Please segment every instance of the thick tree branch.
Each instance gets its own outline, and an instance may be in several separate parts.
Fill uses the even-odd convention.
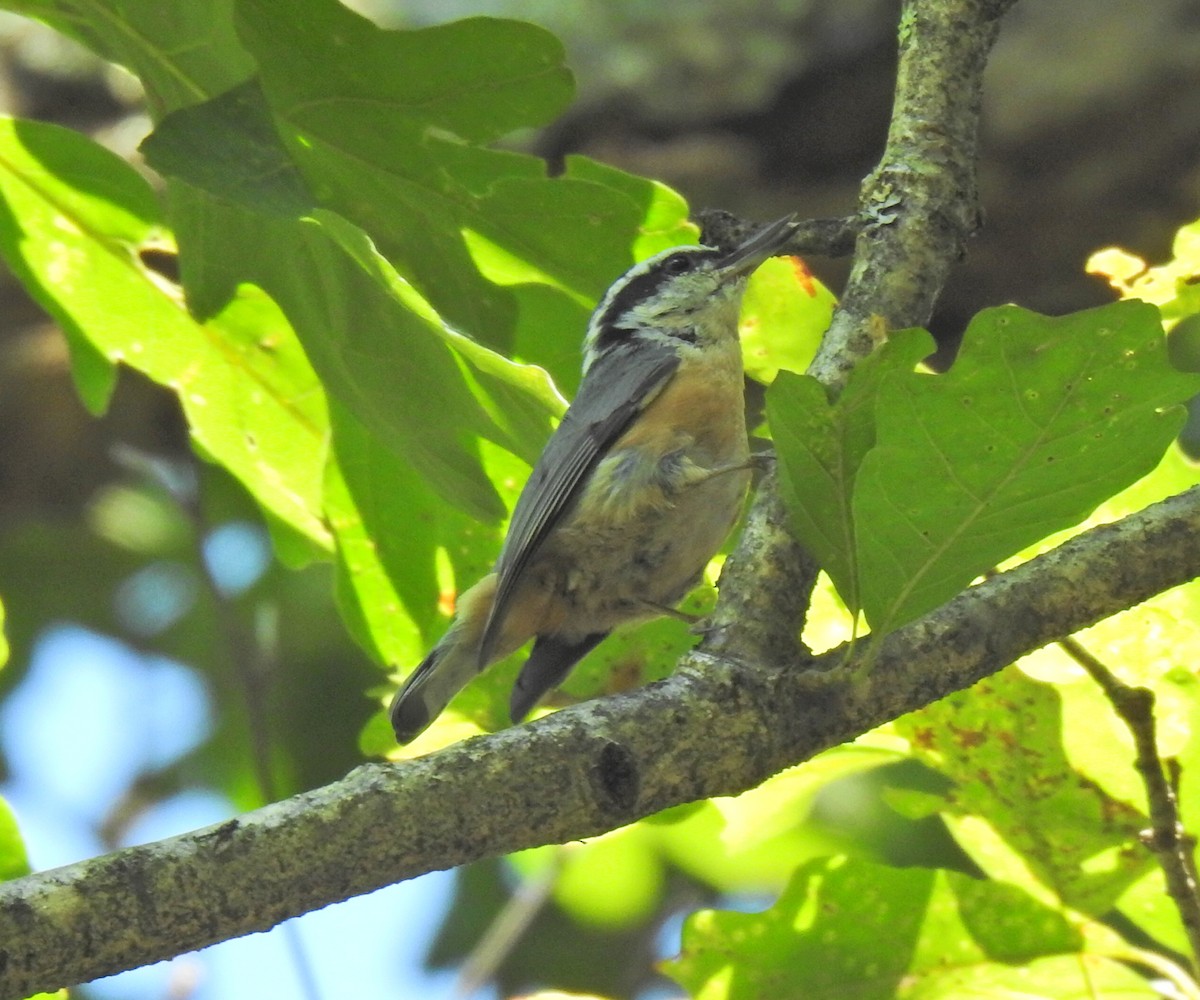
[[[984,67],[999,31],[999,20],[1016,0],[907,0],[900,19],[897,85],[887,141],[880,163],[862,184],[859,215],[875,224],[865,226],[857,238],[853,267],[833,321],[810,372],[837,394],[854,365],[874,349],[871,316],[881,317],[889,330],[926,323],[951,267],[960,257],[981,216],[975,179]]]
[[[779,770],[966,686],[1049,641],[1076,631],[1200,574],[1200,491],[1199,487],[1118,522],[1091,530],[1051,552],[971,589],[938,611],[887,638],[871,678],[853,686],[830,674],[787,668],[763,671],[760,666],[693,652],[674,677],[632,692],[575,706],[526,726],[464,742],[406,764],[367,764],[338,782],[201,831],[0,884],[0,997],[18,997],[130,968],[273,925],[291,916],[406,878],[511,851],[595,835],[677,804],[750,789]],[[838,661],[837,650],[817,660],[818,668]]]

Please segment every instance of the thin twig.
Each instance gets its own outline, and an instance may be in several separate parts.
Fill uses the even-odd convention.
[[[834,258],[847,256],[853,251],[857,237],[864,225],[863,219],[856,215],[838,218],[804,220],[797,222],[792,238],[783,251],[790,254],[820,256]],[[705,209],[695,214],[701,228],[701,243],[718,247],[733,247],[743,242],[762,223],[745,220],[725,210]]]
[[[1100,687],[1130,731],[1135,743],[1136,767],[1144,783],[1149,804],[1151,828],[1143,834],[1142,840],[1157,856],[1165,877],[1168,893],[1176,906],[1192,951],[1193,969],[1200,969],[1200,899],[1198,895],[1194,855],[1195,839],[1185,833],[1180,817],[1176,792],[1163,761],[1158,752],[1154,711],[1155,695],[1150,688],[1125,684],[1102,662],[1072,636],[1058,641],[1060,646]]]
[[[454,997],[458,1000],[467,1000],[493,978],[500,966],[517,945],[526,931],[549,901],[562,866],[563,855],[568,848],[560,845],[554,852],[552,863],[535,876],[522,881],[516,890],[492,921],[461,967],[454,986]]]
[[[251,760],[260,797],[265,804],[275,801],[278,796],[272,765],[271,740],[268,704],[270,664],[274,657],[243,622],[236,607],[221,587],[203,546],[209,526],[204,515],[200,486],[191,503],[180,503],[191,523],[194,555],[204,587],[213,607],[216,621],[213,632],[221,653],[240,682],[246,708]],[[314,967],[307,948],[295,924],[287,921],[281,931],[303,996],[308,1000],[320,1000],[321,995]],[[197,467],[196,483],[202,485],[203,479]]]

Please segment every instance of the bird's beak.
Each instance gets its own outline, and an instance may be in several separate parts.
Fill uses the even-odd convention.
[[[789,241],[797,228],[794,214],[790,214],[772,223],[766,225],[729,253],[718,265],[723,278],[731,278],[749,274],[768,258],[777,255]]]

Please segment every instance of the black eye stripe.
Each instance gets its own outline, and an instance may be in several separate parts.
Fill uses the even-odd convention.
[[[669,281],[670,275],[660,270],[653,270],[632,279],[605,304],[601,306],[601,310],[595,318],[600,325],[611,326],[624,314],[637,304],[653,297],[662,285]]]
[[[612,286],[592,317],[590,327],[593,332],[591,347],[594,352],[602,353],[610,347],[629,338],[632,332],[628,314],[640,304],[652,301],[664,286],[676,278],[694,271],[699,263],[705,260],[722,258],[724,254],[716,249],[699,247],[671,251],[636,266]]]
[[[603,326],[612,326],[627,312],[637,304],[651,299],[663,285],[672,278],[693,270],[698,262],[705,259],[721,257],[721,252],[707,248],[698,248],[674,252],[655,262],[642,273],[627,277],[623,286],[618,289],[607,302],[602,302],[594,318],[595,324]]]
[[[634,331],[615,327],[608,322],[600,324],[593,324],[593,330],[596,331],[591,347],[596,354],[601,354],[618,343],[628,339]]]

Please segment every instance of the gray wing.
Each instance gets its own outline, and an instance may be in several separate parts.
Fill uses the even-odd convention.
[[[480,643],[479,666],[487,664],[521,573],[555,525],[571,507],[589,473],[636,416],[654,398],[678,368],[679,357],[669,346],[640,342],[618,345],[592,361],[575,399],[540,456],[518,500],[496,568],[499,577],[495,599]]]
[[[607,636],[609,632],[591,633],[578,641],[568,641],[556,636],[541,636],[535,642],[529,657],[519,673],[510,696],[510,717],[515,724],[521,722],[546,693],[555,687],[580,660]]]

